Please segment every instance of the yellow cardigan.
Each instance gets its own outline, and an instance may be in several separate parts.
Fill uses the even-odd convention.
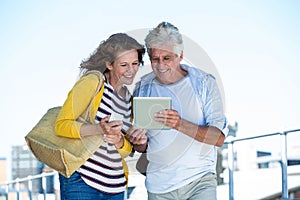
[[[71,138],[81,138],[80,129],[83,124],[84,123],[76,121],[76,120],[85,110],[96,91],[98,84],[103,84],[103,81],[99,82],[99,78],[94,74],[88,74],[90,75],[84,76],[77,81],[71,90],[68,94],[67,98],[62,107],[55,124],[55,129],[56,135]],[[132,146],[130,142],[124,136],[124,143],[123,148],[117,149],[120,154],[122,158],[123,166],[126,178],[128,178],[128,168],[124,158],[128,156],[132,151]],[[91,108],[90,115],[91,123],[94,124],[94,120],[96,115],[97,110],[101,101],[102,94],[99,91],[94,98],[91,103]]]

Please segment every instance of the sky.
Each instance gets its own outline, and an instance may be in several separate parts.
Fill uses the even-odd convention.
[[[0,100],[0,130],[1,134],[0,149],[0,157],[9,158],[12,145],[20,145],[25,144],[24,137],[33,127],[47,110],[51,107],[62,105],[68,92],[78,78],[80,62],[91,54],[102,40],[117,32],[128,32],[136,30],[153,28],[163,21],[167,21],[177,26],[182,34],[190,39],[204,51],[212,66],[206,66],[216,69],[225,96],[226,114],[230,123],[238,122],[238,137],[247,137],[300,128],[300,81],[299,77],[300,71],[300,18],[299,13],[300,1],[294,0],[257,0],[247,1],[243,0],[209,1],[160,1],[154,0],[145,2],[134,0],[130,1],[62,0],[43,1],[31,0],[1,0],[0,5],[0,56],[1,64],[0,69],[1,79],[0,90],[2,94]],[[300,134],[293,134],[289,140],[289,145],[295,145],[295,141],[300,138]],[[268,142],[268,148],[278,150],[277,143]],[[266,143],[259,144],[264,148]]]

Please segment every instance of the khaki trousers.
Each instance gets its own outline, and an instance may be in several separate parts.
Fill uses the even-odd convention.
[[[160,194],[148,192],[148,200],[215,200],[217,199],[216,190],[217,184],[216,175],[212,173],[209,173],[203,177],[196,180],[178,189],[174,190],[170,192]]]

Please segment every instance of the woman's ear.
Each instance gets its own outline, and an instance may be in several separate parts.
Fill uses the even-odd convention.
[[[111,63],[107,62],[104,64],[106,64],[106,68],[110,70],[112,70],[113,67]]]

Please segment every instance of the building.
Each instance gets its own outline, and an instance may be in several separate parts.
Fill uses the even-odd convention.
[[[48,167],[44,164],[38,161],[31,152],[27,146],[28,145],[20,145],[16,146],[12,146],[12,154],[11,159],[12,157],[11,165],[12,165],[11,169],[12,179],[14,180],[17,178],[23,178],[34,175],[40,174],[45,171]],[[43,192],[42,185],[42,181],[43,180],[39,179],[33,181],[33,193],[41,193]],[[54,193],[54,182],[53,177],[47,177],[47,190],[46,188],[47,193]],[[28,187],[28,183],[24,183],[24,187]]]

